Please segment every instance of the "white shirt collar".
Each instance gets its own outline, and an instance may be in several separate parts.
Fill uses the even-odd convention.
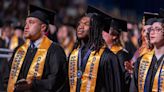
[[[42,37],[40,38],[34,42],[35,47],[38,48],[42,40]]]

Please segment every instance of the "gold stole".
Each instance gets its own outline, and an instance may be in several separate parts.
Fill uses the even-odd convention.
[[[123,47],[121,46],[112,45],[111,49],[110,50],[115,54],[119,53],[117,52],[123,49]]]
[[[138,86],[139,92],[144,92],[144,87],[147,74],[148,71],[151,64],[152,59],[154,52],[154,50],[150,51],[152,52],[149,52],[143,56],[140,62],[138,74]]]
[[[163,61],[164,63],[164,58],[163,58],[159,67],[155,76],[153,86],[152,92],[164,92],[164,68]],[[160,80],[159,85],[158,84],[158,80]],[[158,88],[159,88],[159,89],[158,90]]]
[[[11,41],[9,47],[12,51],[13,50],[19,45],[18,37],[14,35],[11,39]]]
[[[154,50],[153,50],[149,52],[144,55],[143,56],[140,63],[138,74],[138,86],[139,92],[144,92],[144,90],[145,82],[148,71],[151,64],[154,53]],[[153,87],[152,92],[158,92],[158,85],[160,89],[161,89],[161,92],[163,92],[164,90],[164,80],[163,82],[164,78],[164,70],[163,61],[162,61],[159,68],[158,68],[157,72],[155,76]],[[160,74],[161,76],[160,77],[161,82],[160,85],[160,87],[158,84],[158,79]],[[161,74],[160,73],[161,70]]]
[[[82,83],[81,84],[80,92],[94,92],[95,90],[97,76],[99,65],[100,60],[101,56],[103,53],[105,49],[104,47],[102,48],[101,48],[99,52],[95,54],[95,51],[92,51],[87,62],[86,67],[81,79]],[[79,49],[75,49],[70,56],[69,63],[69,78],[70,88],[70,92],[76,92],[77,82],[77,70],[78,68],[77,69],[78,64],[77,66],[78,58],[78,53]]]
[[[145,46],[140,48],[139,49],[139,56],[141,56],[150,51],[152,50],[150,49],[149,49]]]
[[[30,67],[27,75],[26,80],[33,80],[34,78],[37,79],[41,79],[43,72],[45,61],[48,49],[52,43],[51,39],[50,41],[46,36],[44,36],[40,45],[39,46],[39,47],[34,57],[33,61],[29,61],[33,63],[31,65]],[[13,60],[10,74],[8,85],[7,91],[9,92],[13,92],[14,90],[14,86],[18,78],[21,68],[22,65],[27,52],[28,46],[29,48],[30,41],[28,40],[27,39],[26,43],[19,48],[18,49],[16,52],[16,53]]]

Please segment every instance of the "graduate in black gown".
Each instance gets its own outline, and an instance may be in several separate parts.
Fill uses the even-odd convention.
[[[69,68],[70,92],[119,92],[121,91],[120,86],[120,77],[118,61],[117,56],[113,53],[105,46],[104,47],[105,43],[102,37],[102,30],[103,26],[101,24],[104,17],[107,16],[106,14],[92,6],[88,6],[87,10],[87,14],[82,17],[79,22],[76,33],[77,35],[78,41],[75,46],[75,47],[70,56],[69,61]]]
[[[110,24],[110,28],[109,29],[105,29],[103,32],[103,37],[108,47],[112,52],[116,54],[119,60],[120,71],[121,85],[121,92],[129,92],[130,81],[131,77],[130,79],[130,75],[125,69],[124,62],[130,59],[129,56],[129,55],[128,51],[126,51],[121,43],[120,36],[121,36],[121,32],[126,31],[127,31],[127,22],[123,20],[119,19],[113,18]]]
[[[15,26],[14,29],[14,34],[11,38],[9,46],[10,51],[11,50],[13,50],[17,47],[23,44],[24,42],[23,36],[23,32],[24,28],[21,26]]]
[[[16,49],[9,63],[10,77],[9,74],[5,74],[9,76],[8,83],[7,91],[10,92],[28,92],[26,91],[33,92],[65,92],[69,91],[68,87],[69,87],[67,79],[67,66],[66,57],[64,53],[64,50],[58,44],[54,43],[45,36],[44,33],[46,30],[49,23],[53,24],[53,22],[49,20],[53,20],[54,16],[54,13],[45,9],[36,6],[30,5],[30,13],[26,19],[26,21],[24,31],[24,37],[27,39],[25,43],[17,48]],[[6,82],[7,84],[7,79]]]
[[[133,76],[131,83],[130,92],[162,92],[164,91],[163,79],[163,74],[162,74],[164,70],[164,64],[163,66],[164,60],[164,27],[162,25],[164,24],[164,20],[163,18],[159,18],[155,20],[152,25],[150,31],[150,41],[154,46],[154,50],[151,51],[138,58],[135,64]]]

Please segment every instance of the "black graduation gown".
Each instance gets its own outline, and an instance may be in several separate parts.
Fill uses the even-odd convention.
[[[31,92],[65,92],[69,91],[68,77],[67,70],[68,65],[66,61],[66,57],[64,53],[64,51],[58,44],[54,43],[53,43],[48,50],[44,67],[43,75],[41,80],[33,80],[32,85],[32,87]],[[37,48],[33,49],[29,47],[26,54],[25,59],[24,61],[18,77],[18,81],[19,80],[23,78],[26,79],[28,71],[32,62],[29,61],[32,61],[37,50]],[[11,63],[13,62],[10,62],[10,70],[11,68]],[[13,59],[13,57],[12,57],[10,61],[14,60]],[[8,75],[10,74],[5,74]]]
[[[129,92],[130,83],[131,77],[129,73],[125,70],[124,62],[127,61],[129,61],[130,60],[129,55],[127,52],[122,49],[123,50],[118,51],[117,54],[116,54],[119,60],[120,71],[121,85],[121,92]]]
[[[57,36],[57,32],[55,32],[52,34],[51,35],[50,31],[48,31],[47,37],[54,42],[57,42],[58,44]]]
[[[8,62],[0,59],[0,92],[5,90],[5,86],[4,88],[5,84],[4,86],[4,79],[3,81],[4,77],[3,75],[4,75],[7,68],[8,68],[7,64],[8,66]]]
[[[148,71],[147,79],[145,83],[147,91],[145,92],[152,92],[152,89],[155,75],[158,69],[158,67],[159,67],[161,62],[164,57],[164,54],[158,61],[155,55],[153,55],[152,61],[150,67]],[[138,75],[139,65],[142,57],[139,57],[137,60],[137,62],[135,64],[133,76],[130,87],[130,92],[138,92]]]
[[[100,62],[98,72],[97,79],[96,83],[95,92],[121,92],[120,76],[119,69],[118,60],[116,55],[107,48],[106,48],[102,55],[100,59]],[[80,81],[78,78],[77,85],[77,92],[79,92],[80,86]],[[85,49],[83,50],[82,51],[82,58],[83,58],[85,54],[88,50],[89,49]],[[84,72],[86,64],[82,63],[82,72]]]
[[[125,43],[125,48],[129,53],[129,57],[131,60],[133,56],[137,49],[131,41]]]

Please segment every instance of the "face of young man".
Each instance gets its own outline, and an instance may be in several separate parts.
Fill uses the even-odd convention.
[[[39,19],[33,17],[30,17],[26,18],[26,20],[24,30],[24,37],[27,39],[34,40],[34,41],[41,37],[43,35],[43,31],[46,29],[46,25],[42,23]]]
[[[83,17],[79,22],[79,24],[77,28],[77,33],[76,31],[77,36],[79,39],[83,39],[89,36],[90,24],[90,18],[88,17]]]
[[[164,39],[164,28],[162,27],[162,23],[158,22],[154,22],[156,23],[153,23],[150,33],[150,42],[155,45],[158,44],[156,45],[163,43]]]

